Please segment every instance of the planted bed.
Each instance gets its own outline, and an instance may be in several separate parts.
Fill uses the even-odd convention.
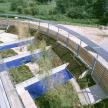
[[[12,81],[16,84],[20,83],[28,79],[33,77],[33,75],[30,70],[28,66],[24,65],[17,67],[10,70],[10,75],[12,79]]]

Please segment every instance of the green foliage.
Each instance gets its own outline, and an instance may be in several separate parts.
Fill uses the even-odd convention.
[[[8,49],[6,50],[0,51],[0,56],[3,58],[5,58],[17,55],[17,54],[14,50],[10,49]]]
[[[17,9],[18,13],[22,14],[23,12],[24,11],[22,6],[18,6]]]
[[[48,20],[53,20],[61,22],[68,22],[68,24],[70,23],[74,23],[74,21],[78,23],[85,24],[84,22],[86,22],[86,24],[91,24],[95,23],[98,24],[102,24],[107,25],[108,21],[107,19],[108,17],[108,0],[27,0],[29,1],[23,0],[1,0],[2,2],[0,4],[0,12],[5,13],[13,13],[26,14],[35,16],[39,18],[42,18]],[[92,19],[97,19],[99,20],[95,22],[93,21],[92,23]],[[86,21],[82,21],[83,18]],[[78,18],[78,22],[77,20]],[[89,22],[88,20],[89,18]]]
[[[0,4],[1,3],[7,2],[4,0],[0,0]]]
[[[104,13],[102,18],[100,20],[101,24],[108,25],[108,11]]]
[[[81,89],[86,89],[84,88],[90,87],[94,85],[95,85],[95,83],[91,76],[92,75],[87,74],[84,78],[80,79],[77,79],[78,83],[79,84]]]
[[[86,12],[84,11],[84,7],[80,6],[81,7],[75,7],[69,8],[69,9],[66,14],[68,17],[73,18],[85,18],[86,16]]]
[[[11,9],[12,11],[16,11],[20,14],[27,14],[32,15],[36,15],[38,11],[37,6],[37,2],[34,0],[24,1],[26,0],[13,0],[15,1],[11,2]]]
[[[80,105],[79,102],[78,98],[76,94],[73,90],[72,85],[69,83],[67,83],[63,85],[52,89],[53,90],[50,90],[43,96],[35,100],[37,106],[38,104],[38,107],[43,108],[66,108],[70,107],[71,108],[79,108]]]
[[[51,0],[37,0],[38,2],[43,3],[47,3],[53,1]]]
[[[89,10],[93,10],[92,9],[92,3],[94,2],[90,2],[87,0],[57,0],[57,10],[64,14],[66,14],[68,17],[73,18],[87,18],[85,17],[90,18],[92,14],[92,11]],[[88,16],[88,11],[89,11],[89,15]]]
[[[0,12],[2,13],[6,13],[10,11],[10,3],[6,2],[2,2],[1,4],[0,2]]]
[[[105,25],[108,24],[108,0],[97,0],[94,5],[94,10],[96,17],[100,19],[100,23]]]
[[[24,65],[20,66],[16,68],[14,68],[10,70],[10,74],[14,83],[17,84],[22,82],[28,79],[33,77],[33,76],[29,68],[30,67],[28,67]]]

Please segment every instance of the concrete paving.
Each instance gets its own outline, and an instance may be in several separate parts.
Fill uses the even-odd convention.
[[[1,33],[0,36],[0,41],[1,41],[5,43],[12,42],[18,40],[17,35],[12,34],[4,32],[5,33]]]
[[[99,44],[100,46],[108,52],[108,38],[106,38],[102,40]]]
[[[8,102],[7,103],[9,103],[10,107],[11,108],[24,108],[22,103],[16,91],[16,90],[13,85],[8,74],[8,71],[4,71],[0,73],[0,77],[1,79],[3,84],[2,84],[4,87],[5,94],[8,98]],[[1,108],[6,108],[2,106]],[[1,96],[0,98],[1,100]],[[6,100],[6,99],[5,98],[5,100]],[[8,105],[9,104],[7,104],[7,105]],[[8,108],[8,107],[7,106],[7,108]]]
[[[1,78],[0,81],[0,108],[10,108],[10,107],[7,95],[6,96],[5,90],[2,83]]]

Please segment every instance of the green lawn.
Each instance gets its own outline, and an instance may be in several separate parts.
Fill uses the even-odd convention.
[[[21,66],[20,66],[16,68],[11,69],[10,71],[10,75],[14,83],[17,84],[22,82],[28,79],[33,77],[33,76],[28,66],[23,65]]]

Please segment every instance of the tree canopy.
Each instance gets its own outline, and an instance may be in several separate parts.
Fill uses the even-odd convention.
[[[108,21],[108,0],[27,0],[29,1],[23,0],[14,0],[14,1],[12,0],[11,5],[11,9],[12,11],[16,11],[21,14],[25,14],[34,15],[40,14],[39,11],[39,9],[42,10],[41,8],[38,8],[41,4],[42,6],[51,2],[51,1],[55,1],[56,2],[56,6],[52,11],[52,8],[48,10],[51,10],[47,13],[50,15],[56,14],[57,15],[62,15],[72,19],[99,19],[99,23],[102,24],[107,25]],[[1,2],[5,1],[6,0],[1,0]],[[44,12],[44,9],[43,10]]]

